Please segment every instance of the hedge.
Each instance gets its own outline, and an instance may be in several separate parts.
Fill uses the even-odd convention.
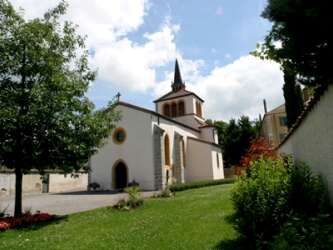
[[[188,189],[192,189],[204,187],[209,186],[225,184],[234,183],[236,180],[236,178],[225,178],[227,179],[214,180],[210,180],[196,181],[187,183],[175,184],[170,186],[170,191],[174,192],[177,191],[183,191]]]

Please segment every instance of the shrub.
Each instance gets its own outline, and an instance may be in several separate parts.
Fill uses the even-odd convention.
[[[154,198],[167,198],[175,196],[175,193],[171,191],[169,187],[166,188],[159,193],[154,195]]]
[[[193,182],[185,183],[171,185],[170,188],[169,188],[171,192],[182,191],[189,189],[199,188],[207,186],[218,185],[223,184],[234,183],[236,179],[232,178],[226,178],[228,179],[214,180],[197,181]]]
[[[89,184],[88,187],[88,188],[93,190],[94,191],[95,191],[100,188],[100,184],[96,182],[93,182]]]
[[[128,193],[129,198],[128,199],[128,204],[131,208],[135,208],[141,206],[143,203],[143,199],[141,198],[140,189],[138,186],[131,186],[133,187],[129,187],[125,188],[125,192]]]
[[[142,205],[143,205],[143,199],[141,198],[140,189],[138,186],[131,186],[133,187],[128,187],[123,190],[127,193],[128,193],[128,199],[127,201],[123,200],[121,200],[113,207],[120,210],[127,210],[125,211],[139,207]]]
[[[128,187],[132,187],[135,186],[139,187],[139,183],[137,182],[133,179],[132,181],[128,183]]]
[[[262,158],[276,159],[277,157],[276,151],[274,150],[264,138],[259,138],[252,141],[250,147],[246,153],[247,154],[243,155],[240,161],[240,165],[235,168],[235,175],[239,175],[237,176],[243,175],[243,171],[241,170],[248,168],[251,164],[253,162]]]
[[[0,231],[4,231],[8,229],[15,228],[29,227],[29,226],[42,222],[50,221],[56,219],[56,217],[47,213],[43,213],[37,212],[39,213],[32,214],[29,212],[25,212],[27,213],[22,214],[22,216],[16,218],[12,217],[8,217],[2,218],[0,220]]]
[[[255,241],[263,242],[269,239],[278,232],[282,222],[284,222],[289,212],[287,205],[288,199],[289,180],[287,171],[282,160],[267,160],[261,159],[261,160],[253,162],[247,172],[247,176],[240,178],[242,179],[238,182],[232,195],[232,199],[235,207],[235,211],[236,226],[240,233],[248,239]]]
[[[288,164],[289,169],[290,181],[290,185],[288,201],[289,201],[289,206],[293,213],[298,215],[296,216],[311,217],[318,215],[316,214],[325,213],[330,213],[330,208],[328,192],[325,186],[322,179],[319,175],[313,175],[309,167],[304,164],[300,164],[296,165]]]
[[[280,232],[275,238],[275,239],[270,245],[270,249],[275,250],[283,250],[287,249],[292,250],[298,250],[302,249],[311,250],[329,250],[333,248],[333,222],[331,216],[327,215],[319,215],[307,219],[295,217],[291,218],[283,227]]]
[[[253,243],[256,243],[257,248],[267,246],[268,242],[273,240],[274,236],[278,235],[292,218],[301,218],[303,221],[310,217],[315,217],[322,213],[326,213],[330,211],[327,192],[325,187],[320,177],[312,174],[309,168],[303,164],[298,165],[294,165],[291,159],[262,159],[252,163],[247,170],[246,175],[240,179],[235,188],[232,197],[235,208],[235,218],[236,226],[240,233]],[[290,229],[283,229],[288,233]]]

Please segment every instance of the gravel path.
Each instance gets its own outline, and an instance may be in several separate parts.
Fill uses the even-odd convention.
[[[127,197],[127,193],[101,192],[86,192],[80,191],[82,192],[57,193],[35,194],[23,195],[23,210],[28,209],[34,212],[38,210],[42,212],[47,212],[52,214],[63,215],[79,212],[95,209],[96,208],[108,206],[116,204],[118,201]],[[14,209],[14,197],[12,196],[10,197],[4,197],[0,198],[0,209],[8,206],[7,212],[12,214]],[[145,198],[153,196],[154,191],[149,191],[145,192],[142,192],[142,196]]]

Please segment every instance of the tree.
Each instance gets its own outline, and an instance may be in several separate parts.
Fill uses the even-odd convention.
[[[235,119],[231,119],[228,124],[222,121],[215,121],[214,124],[217,129],[219,140],[221,144],[224,157],[225,166],[230,167],[234,165],[238,165],[240,160],[242,156],[248,149],[252,140],[256,137],[257,131],[257,126],[255,122],[251,122],[249,118],[245,116],[243,116],[236,121]]]
[[[67,173],[78,170],[85,166],[90,156],[95,152],[97,148],[110,133],[118,116],[111,103],[106,109],[95,110],[93,105],[85,95],[91,81],[95,80],[95,73],[88,68],[88,53],[85,47],[84,39],[76,33],[76,27],[70,22],[59,23],[59,19],[66,12],[67,4],[63,1],[56,7],[50,10],[41,18],[26,21],[19,12],[18,14],[7,0],[0,0],[0,143],[0,165],[4,166],[15,171],[16,179],[15,190],[15,217],[20,216],[22,212],[22,175],[36,168],[42,175],[46,169],[60,169]]]
[[[294,124],[298,117],[301,113],[303,109],[303,100],[300,85],[296,84],[296,73],[291,70],[285,67],[284,72],[284,82],[283,91],[285,100],[285,104],[287,117],[287,124],[289,129]]]
[[[268,159],[266,158],[274,159],[278,156],[277,155],[275,151],[264,138],[262,138],[258,137],[252,141],[250,146],[247,152],[242,157],[240,163],[240,167],[246,168],[250,166],[251,162],[261,159],[259,158],[263,158]]]
[[[272,28],[267,36],[263,45],[259,46],[259,55],[265,58],[272,59],[281,64],[283,69],[285,64],[289,64],[296,70],[298,79],[302,84],[311,86],[318,85],[324,86],[331,83],[333,79],[333,72],[331,68],[331,60],[333,56],[333,40],[330,29],[333,25],[333,20],[331,14],[331,2],[326,0],[319,0],[315,1],[309,0],[268,0],[268,4],[261,15],[273,23]]]

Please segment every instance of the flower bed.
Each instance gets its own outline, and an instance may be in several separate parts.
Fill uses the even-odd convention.
[[[55,219],[56,217],[47,213],[42,213],[38,212],[34,214],[31,214],[30,212],[28,212],[17,218],[11,217],[0,218],[0,231],[3,231],[14,228],[26,227],[42,222],[50,221]]]

